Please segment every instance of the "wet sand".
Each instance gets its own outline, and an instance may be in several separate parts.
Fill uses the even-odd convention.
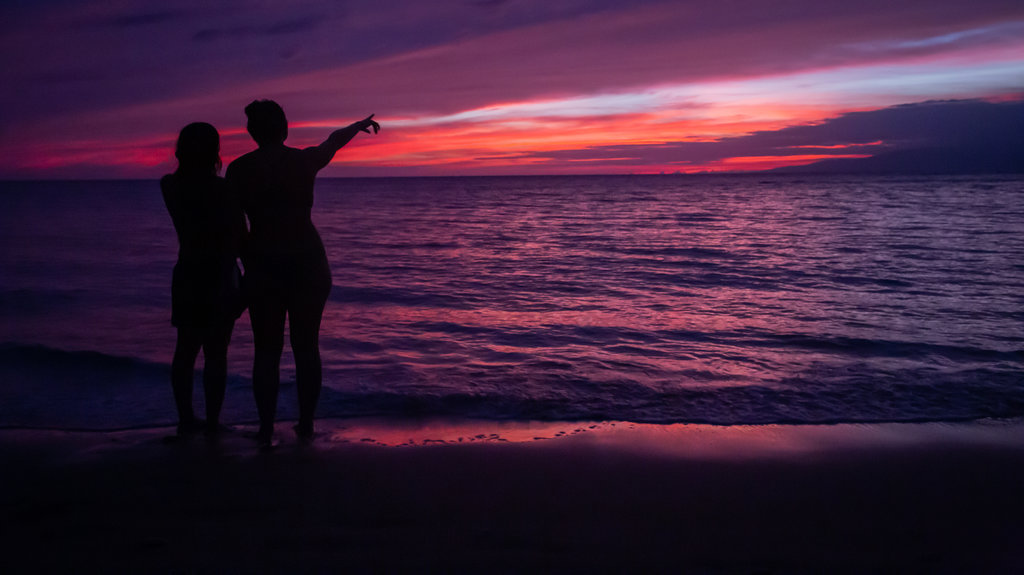
[[[319,422],[319,436],[311,447],[296,444],[286,424],[279,427],[280,444],[270,452],[260,453],[241,428],[219,441],[163,442],[170,428],[115,432],[0,431],[3,568],[5,573],[70,572],[158,573],[433,572],[910,573],[1003,573],[1024,571],[1024,426],[1021,422],[737,427],[636,425],[627,423],[526,423],[342,420]]]

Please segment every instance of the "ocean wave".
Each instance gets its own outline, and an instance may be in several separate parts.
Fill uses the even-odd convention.
[[[69,351],[45,346],[5,343],[0,346],[0,420],[3,426],[56,426],[81,429],[90,428],[129,427],[148,424],[173,422],[173,405],[170,401],[169,366],[136,358],[112,355],[93,351]]]
[[[0,344],[0,365],[7,369],[47,370],[49,375],[65,373],[70,377],[92,376],[98,383],[112,382],[120,375],[146,377],[157,373],[166,374],[169,366],[132,357],[114,355],[88,350],[71,351],[33,344],[21,344],[8,342]]]
[[[334,284],[329,298],[332,302],[345,304],[378,305],[385,304],[418,307],[432,307],[462,309],[469,309],[474,307],[458,297],[446,294],[433,292],[427,289],[403,289],[391,287],[365,287],[340,285]]]
[[[935,343],[780,332],[750,329],[744,330],[705,331],[680,329],[642,329],[637,327],[561,324],[549,324],[536,328],[471,325],[439,321],[410,322],[409,328],[424,334],[437,333],[459,337],[468,336],[497,344],[531,348],[553,348],[573,345],[598,347],[631,355],[672,355],[657,345],[664,344],[710,344],[740,349],[775,348],[827,352],[843,357],[925,359],[938,357],[959,361],[1007,362],[1024,363],[1024,349],[1001,350],[965,345],[959,346]],[[1020,337],[1003,336],[1000,340],[1013,344],[1022,342]]]
[[[598,382],[576,379],[574,387],[589,387],[589,392],[571,396],[486,392],[399,392],[384,390],[359,393],[325,389],[322,399],[324,413],[334,417],[376,416],[399,417],[445,417],[496,420],[564,420],[568,421],[619,420],[660,424],[681,423],[730,425],[872,423],[888,422],[959,421],[990,418],[1014,418],[1024,416],[1024,393],[1015,374],[976,372],[938,379],[935,374],[923,370],[918,374],[930,382],[923,385],[884,378],[852,376],[840,383],[832,379],[826,384],[800,378],[785,379],[774,386],[758,385],[658,390],[636,386],[634,382]],[[558,380],[564,386],[566,379]]]
[[[46,289],[34,288],[32,289],[12,289],[0,291],[0,317],[5,316],[9,317],[30,314],[51,313],[58,309],[70,307],[84,299],[87,294],[85,290],[79,289]]]
[[[630,255],[663,256],[685,257],[689,258],[723,260],[744,259],[742,255],[735,252],[716,248],[694,247],[683,248],[683,247],[666,246],[657,248],[637,247],[605,247],[604,250],[614,253]]]
[[[711,371],[681,371],[677,383],[644,384],[636,378],[610,379],[584,376],[578,359],[541,359],[527,354],[495,351],[479,365],[469,364],[456,370],[441,364],[444,386],[424,376],[423,368],[400,362],[338,364],[327,370],[319,413],[324,417],[442,417],[499,420],[615,420],[654,423],[700,423],[720,425],[810,424],[967,420],[1024,416],[1024,387],[1021,383],[1018,352],[1007,354],[1005,369],[989,368],[949,370],[927,367],[882,371],[864,364],[840,371],[826,366],[757,383]],[[0,427],[40,427],[70,429],[119,429],[174,424],[168,365],[87,351],[68,351],[32,345],[0,344]],[[230,423],[252,423],[256,418],[247,376],[231,375],[224,419]],[[280,419],[295,418],[294,381],[288,377],[282,382]],[[586,362],[592,367],[603,364],[635,370],[639,366],[610,359]],[[595,337],[594,330],[583,330],[579,337]]]
[[[975,347],[892,340],[859,338],[838,336],[814,336],[799,334],[752,332],[760,335],[757,339],[749,338],[747,333],[734,333],[730,338],[735,344],[755,347],[768,346],[791,347],[832,352],[841,355],[858,357],[917,358],[940,357],[960,361],[1001,361],[1020,362],[1024,361],[1024,350],[999,350]]]

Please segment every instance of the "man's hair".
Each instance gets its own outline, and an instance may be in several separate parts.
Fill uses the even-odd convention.
[[[260,145],[275,144],[283,142],[287,137],[288,130],[286,116],[281,106],[272,100],[256,100],[245,107],[245,113],[247,117],[247,130],[253,139]]]

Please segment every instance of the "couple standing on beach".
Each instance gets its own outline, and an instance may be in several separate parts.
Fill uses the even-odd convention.
[[[289,130],[283,109],[273,100],[257,100],[246,106],[247,130],[259,147],[229,164],[225,178],[220,178],[219,134],[210,123],[192,123],[182,129],[176,145],[177,170],[161,179],[162,194],[179,239],[179,252],[172,279],[172,324],[178,328],[172,367],[172,386],[179,419],[177,434],[183,437],[203,431],[213,436],[225,429],[218,420],[226,388],[227,350],[235,321],[248,306],[254,337],[253,387],[260,423],[256,441],[269,446],[273,436],[286,317],[295,361],[300,415],[295,430],[301,441],[313,438],[313,419],[322,383],[319,343],[320,322],[331,286],[331,275],[322,241],[311,220],[315,176],[358,132],[375,133],[381,128],[372,116],[337,130],[318,146],[300,149],[284,145]],[[196,418],[192,405],[194,364],[201,349],[205,357],[203,380],[207,421]],[[237,260],[241,259],[245,269],[244,290]]]

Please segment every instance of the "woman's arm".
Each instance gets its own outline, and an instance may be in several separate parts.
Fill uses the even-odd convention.
[[[374,134],[378,133],[380,129],[380,125],[373,120],[374,114],[372,114],[363,120],[354,123],[346,127],[336,130],[321,144],[315,148],[321,168],[327,165],[338,151],[348,143],[360,132],[370,133],[371,127]]]
[[[171,218],[176,230],[179,228],[180,222],[179,220],[181,211],[178,194],[175,188],[175,179],[173,175],[169,174],[162,177],[160,181],[160,187],[165,206]]]

